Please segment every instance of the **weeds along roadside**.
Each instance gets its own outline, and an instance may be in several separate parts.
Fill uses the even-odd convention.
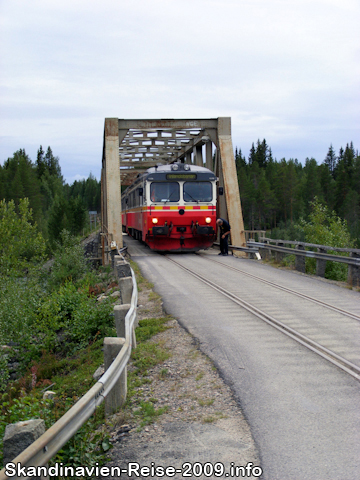
[[[1,393],[0,422],[0,461],[2,465],[2,442],[6,424],[36,418],[43,418],[47,429],[64,414],[94,384],[93,373],[103,362],[103,337],[116,335],[112,313],[114,303],[109,295],[117,286],[113,272],[108,268],[102,268],[96,272],[87,270],[80,266],[81,275],[74,270],[75,258],[79,258],[79,246],[72,241],[59,257],[62,262],[53,266],[51,282],[57,284],[50,295],[39,296],[36,303],[31,296],[29,303],[22,302],[20,306],[27,315],[22,327],[27,328],[33,325],[32,334],[24,333],[24,337],[15,348],[19,349],[19,344],[32,341],[33,348],[23,352],[22,378],[8,383],[6,390]],[[169,357],[169,352],[161,345],[149,340],[157,333],[165,330],[168,317],[142,319],[136,333],[138,347],[133,352],[128,375],[128,400],[118,419],[125,421],[131,420],[140,427],[153,422],[166,408],[155,408],[155,402],[143,402],[137,396],[137,390],[141,385],[150,381],[146,376],[147,370]],[[73,466],[102,464],[108,458],[106,453],[111,447],[104,417],[104,406],[100,405],[95,414],[51,461]],[[131,263],[136,275],[139,288],[148,290],[150,299],[155,303],[160,301],[159,297],[151,290],[152,286],[141,276],[136,264]],[[44,390],[50,389],[56,391],[53,399],[43,399]],[[105,292],[108,298],[99,303],[95,297]],[[35,285],[39,291],[44,287],[41,282]],[[72,268],[72,275],[67,275],[67,267]],[[66,281],[58,281],[65,275]],[[18,337],[22,334],[18,328]]]

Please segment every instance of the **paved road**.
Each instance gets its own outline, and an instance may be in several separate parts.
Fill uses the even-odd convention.
[[[259,450],[264,480],[357,480],[360,476],[360,383],[339,369],[255,317],[206,285],[202,284],[162,256],[155,254],[129,239],[130,252],[146,277],[154,283],[155,289],[163,298],[166,310],[177,318],[199,341],[202,350],[212,358],[225,380],[232,386],[237,399],[250,425],[254,439]],[[360,307],[360,294],[321,281],[288,271],[280,271],[251,260],[221,257],[222,262],[262,274],[268,279],[278,279],[285,285],[293,285],[300,290],[311,291],[313,296],[331,297],[338,304],[351,306],[355,309]],[[195,266],[214,280],[214,267],[207,266],[207,260],[191,254],[172,257],[190,266]],[[229,269],[226,274],[230,283],[245,288],[250,279]],[[303,301],[292,299],[287,307],[299,312],[299,318],[305,308]],[[306,304],[306,316],[310,315],[313,307],[314,317],[321,315],[318,306]],[[258,295],[260,304],[265,287],[258,285]],[[274,306],[282,301],[282,296],[273,295]],[[224,268],[218,265],[219,279],[224,276]]]

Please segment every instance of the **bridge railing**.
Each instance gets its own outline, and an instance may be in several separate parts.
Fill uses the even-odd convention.
[[[40,437],[14,459],[12,461],[15,465],[19,464],[23,467],[38,467],[45,466],[48,462],[76,433],[81,427],[91,416],[99,405],[103,402],[120,379],[124,372],[131,354],[132,347],[135,343],[134,329],[136,318],[138,295],[137,286],[134,272],[127,263],[128,269],[131,273],[132,288],[130,305],[124,319],[124,324],[125,338],[115,340],[121,340],[120,352],[116,356],[107,370],[95,384],[83,397]],[[0,472],[0,480],[5,480],[9,478],[5,473],[5,467]],[[33,476],[22,476],[21,477],[15,476],[11,476],[12,479],[20,479],[33,478]],[[120,255],[116,258],[121,259]]]
[[[295,269],[305,274],[305,258],[316,258],[316,275],[324,277],[327,261],[333,261],[348,264],[348,282],[350,285],[360,287],[360,249],[344,248],[340,248],[302,242],[276,239],[264,237],[260,237],[260,241],[256,242],[249,240],[247,246],[253,248],[258,247],[262,257],[269,258],[273,253],[276,261],[280,263],[284,259],[285,255],[295,255]],[[348,254],[348,256],[338,255],[331,253],[327,253],[331,251]],[[287,248],[285,245],[291,245]]]

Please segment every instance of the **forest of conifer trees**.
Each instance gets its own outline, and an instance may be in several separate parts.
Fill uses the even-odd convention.
[[[53,155],[51,147],[47,148],[46,153],[40,145],[35,163],[32,161],[23,149],[16,151],[12,157],[7,159],[0,168],[0,199],[8,202],[12,199],[17,207],[21,198],[27,197],[33,213],[33,217],[45,239],[49,241],[51,247],[60,237],[60,233],[64,228],[74,235],[80,234],[87,223],[89,210],[101,212],[101,185],[91,173],[87,179],[76,181],[71,185],[65,183],[61,173],[59,159]]]
[[[265,139],[252,144],[248,158],[242,155],[241,149],[235,149],[235,159],[243,211],[245,228],[253,230],[259,229],[275,231],[279,234],[294,231],[291,227],[302,219],[307,220],[311,214],[312,204],[315,199],[344,220],[356,245],[360,248],[360,157],[352,142],[341,148],[337,155],[331,144],[322,162],[318,163],[314,158],[307,158],[303,164],[296,159],[274,159]],[[58,239],[62,230],[66,229],[72,234],[79,234],[88,220],[88,211],[100,210],[101,189],[100,182],[90,173],[89,177],[69,185],[63,179],[58,157],[54,156],[50,146],[46,151],[40,146],[34,163],[23,149],[18,150],[0,166],[0,199],[13,200],[17,206],[21,198],[27,197],[33,212],[33,217],[44,237],[52,244]],[[304,240],[299,237],[292,240]]]
[[[331,144],[323,160],[320,164],[313,158],[306,158],[304,165],[296,159],[282,159],[278,161],[273,158],[271,150],[264,139],[261,143],[259,139],[255,147],[253,143],[247,160],[236,147],[235,156],[236,166],[241,196],[245,228],[250,229],[279,229],[283,231],[302,219],[307,219],[311,212],[312,205],[315,199],[327,207],[329,212],[334,212],[347,223],[351,235],[359,247],[360,227],[360,157],[352,143],[346,145],[345,150],[341,147],[337,156]]]

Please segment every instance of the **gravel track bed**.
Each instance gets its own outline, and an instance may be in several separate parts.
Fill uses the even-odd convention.
[[[246,466],[249,461],[258,466],[260,462],[249,427],[240,410],[229,386],[225,384],[210,360],[200,351],[197,341],[181,327],[177,320],[171,318],[167,324],[168,329],[154,336],[150,341],[158,343],[172,355],[165,361],[148,371],[148,382],[138,388],[130,406],[112,417],[109,428],[113,447],[110,454],[111,460],[106,466],[118,466],[125,470],[130,462],[136,462],[141,466],[151,467],[153,461],[156,466],[173,466],[178,469],[186,462],[203,464],[209,462],[213,465],[217,462],[222,462],[227,473],[230,466]],[[141,287],[139,294],[138,319],[164,317],[161,299],[149,289]],[[140,402],[154,402],[155,409],[163,407],[167,408],[166,412],[156,417],[156,422],[140,428],[140,421],[135,413],[139,408]],[[155,476],[151,478],[183,478],[180,473],[173,476]],[[196,478],[220,478],[217,476],[201,475]],[[122,478],[135,478],[123,474]],[[134,368],[130,363],[128,367],[129,371]],[[103,478],[119,478],[117,477],[99,477]],[[150,478],[141,476],[137,478]]]

